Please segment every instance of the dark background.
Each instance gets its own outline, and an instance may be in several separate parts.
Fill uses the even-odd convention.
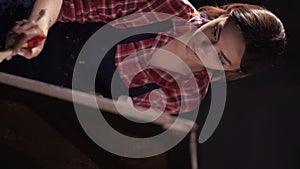
[[[275,66],[270,69],[244,79],[228,83],[227,98],[225,110],[221,121],[217,129],[211,138],[204,143],[199,145],[199,162],[201,168],[210,169],[266,169],[300,169],[300,114],[299,103],[300,85],[299,69],[300,59],[297,48],[297,41],[299,37],[299,28],[297,11],[298,9],[297,1],[280,1],[262,0],[250,1],[244,0],[242,1],[226,1],[228,2],[241,2],[252,3],[262,5],[274,12],[283,22],[285,26],[288,38],[288,44],[281,63]],[[0,64],[0,70],[11,73],[67,87],[71,84],[72,65],[76,61],[76,56],[85,40],[95,31],[99,28],[99,24],[91,23],[82,25],[75,23],[61,24],[57,23],[50,31],[45,48],[40,57],[34,59],[29,61],[17,56],[9,62],[4,62]],[[16,3],[6,8],[0,8],[2,10],[0,34],[1,48],[3,48],[6,33],[12,25],[14,21],[25,17],[29,9],[27,5],[23,6]],[[203,125],[209,105],[209,94],[202,105],[199,120],[200,126]],[[207,5],[224,4],[225,1],[197,1],[193,0],[192,3],[197,7],[201,5]]]

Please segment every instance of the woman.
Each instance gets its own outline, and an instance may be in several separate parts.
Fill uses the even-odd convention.
[[[141,12],[162,12],[182,18],[196,27],[175,38],[160,34],[133,42],[118,44],[112,55],[113,59],[107,65],[112,64],[108,69],[117,69],[124,84],[128,89],[134,105],[158,110],[173,114],[194,110],[205,96],[209,85],[211,70],[225,70],[227,80],[241,78],[256,72],[271,64],[284,49],[286,36],[283,25],[275,15],[263,7],[247,4],[230,4],[220,7],[204,6],[198,11],[188,2],[184,0],[175,0],[159,1],[155,0],[141,1],[120,1],[114,0],[110,1],[70,0],[57,0],[49,1],[37,0],[28,20],[18,21],[8,36],[7,47],[14,49],[14,53],[30,59],[38,55],[43,48],[44,42],[31,49],[22,49],[23,43],[40,34],[47,35],[50,27],[54,24],[56,20],[63,22],[97,22],[108,23],[122,17]],[[143,57],[145,61],[143,64],[152,68],[142,67],[140,61],[140,55],[138,61],[129,54],[152,48],[159,49]],[[198,56],[206,53],[203,44],[212,44],[222,64],[221,68],[212,55],[204,57]],[[102,93],[110,89],[110,80],[100,77],[99,92],[105,96],[111,95]],[[142,18],[131,22],[131,27],[135,27],[152,24],[152,20],[146,20]],[[207,40],[200,40],[203,33],[207,36]],[[122,24],[115,22],[115,27],[122,28]],[[192,84],[192,80],[196,80],[197,86],[185,84]],[[175,58],[179,58],[185,64],[181,64]],[[181,65],[187,65],[187,70]],[[169,73],[175,71],[175,75]],[[104,71],[103,76],[108,73]],[[188,73],[190,69],[192,76]]]

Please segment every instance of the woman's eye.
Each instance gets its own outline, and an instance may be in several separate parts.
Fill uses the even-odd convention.
[[[218,25],[215,25],[213,29],[213,34],[215,42],[216,41],[218,40],[218,32],[219,28]]]

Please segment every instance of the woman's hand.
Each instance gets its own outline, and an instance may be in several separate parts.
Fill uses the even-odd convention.
[[[25,44],[30,40],[38,36],[46,36],[47,32],[42,30],[38,24],[35,21],[31,20],[27,20],[25,19],[21,21],[16,21],[16,22],[13,28],[8,32],[7,36],[6,45],[5,47],[8,49],[12,49],[13,51],[13,55],[19,55],[24,57],[28,59],[31,59],[39,55],[42,50],[44,46],[45,40],[43,40],[31,48],[26,46]],[[10,59],[9,57],[8,60]]]

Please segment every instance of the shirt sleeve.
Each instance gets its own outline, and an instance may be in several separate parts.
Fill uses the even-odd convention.
[[[100,22],[107,23],[112,21],[118,18],[132,14],[142,12],[160,12],[181,17],[185,19],[189,19],[189,14],[197,11],[188,0],[64,0],[62,8],[62,16],[60,20],[62,22],[78,22],[82,23],[89,22]],[[136,21],[136,24],[142,23],[144,21]],[[138,24],[134,26],[139,26]]]

